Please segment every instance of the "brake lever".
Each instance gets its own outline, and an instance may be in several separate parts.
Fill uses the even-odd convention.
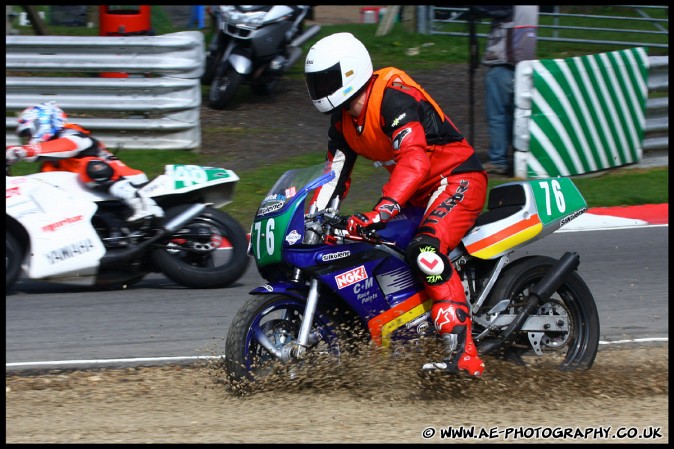
[[[364,228],[360,227],[359,232],[360,236],[364,238],[364,239],[373,243],[377,243],[382,240],[381,236],[377,233],[377,229],[371,226],[369,226]]]

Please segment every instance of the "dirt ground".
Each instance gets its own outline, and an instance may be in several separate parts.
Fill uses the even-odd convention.
[[[53,371],[21,375],[6,373],[6,443],[440,443],[447,442],[486,443],[506,440],[519,443],[547,442],[582,443],[668,443],[668,344],[638,345],[601,346],[594,367],[586,373],[541,372],[486,358],[487,369],[482,379],[446,377],[431,380],[418,377],[415,371],[424,360],[393,360],[379,357],[356,360],[337,371],[323,372],[242,396],[228,389],[221,370],[215,364],[83,371]],[[301,76],[283,79],[278,93],[271,97],[259,97],[244,92],[223,112],[202,107],[202,152],[205,160],[239,171],[265,164],[270,165],[289,155],[325,150],[328,119],[312,107]],[[412,58],[406,68],[442,106],[465,135],[469,133],[469,85],[467,66],[455,65],[432,71],[418,71]],[[484,162],[486,153],[486,135],[481,95],[482,71],[477,72],[474,104],[475,134],[473,142]],[[326,23],[333,19],[358,21],[356,6],[317,6],[316,21]],[[464,439],[442,437],[441,432],[451,429],[485,431],[489,436]],[[552,432],[568,432],[567,438],[548,438]],[[589,434],[587,438],[571,438],[576,430]],[[632,438],[616,438],[627,432],[637,432]]]
[[[217,364],[89,371],[51,371],[38,376],[6,375],[6,443],[447,443],[488,443],[505,441],[520,443],[669,443],[668,344],[601,346],[593,368],[583,373],[565,373],[524,368],[486,357],[487,370],[481,379],[443,376],[425,380],[415,374],[421,360],[366,357],[349,361],[340,369],[300,377],[289,383],[270,385],[246,396],[233,393],[228,387]],[[451,429],[462,432],[473,430],[482,438],[450,438],[444,433]]]

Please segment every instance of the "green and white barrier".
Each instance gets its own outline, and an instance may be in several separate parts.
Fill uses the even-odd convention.
[[[642,158],[646,107],[649,60],[644,47],[571,58],[548,60],[524,61],[517,64],[515,72],[514,163],[514,175],[521,178],[541,178],[582,174],[639,162]]]

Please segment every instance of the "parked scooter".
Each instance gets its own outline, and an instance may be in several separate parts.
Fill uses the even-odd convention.
[[[217,27],[206,53],[205,72],[201,79],[202,84],[209,85],[208,106],[214,109],[223,109],[230,103],[240,86],[245,83],[250,85],[253,92],[263,95],[270,95],[276,87],[281,77],[299,58],[302,54],[300,46],[319,31],[320,27],[315,25],[304,32],[304,21],[310,13],[312,6],[304,5],[220,5],[213,7],[214,22]]]

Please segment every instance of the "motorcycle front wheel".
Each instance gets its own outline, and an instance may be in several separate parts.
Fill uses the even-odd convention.
[[[559,324],[543,332],[533,332],[521,331],[516,335],[513,345],[500,352],[504,357],[521,365],[555,369],[562,371],[583,370],[591,368],[597,352],[600,333],[600,326],[597,309],[592,293],[577,272],[573,271],[567,277],[561,286],[551,296],[549,300],[539,306],[534,313]],[[536,256],[515,261],[504,272],[495,285],[487,305],[487,309],[492,308],[501,298],[511,298],[509,309],[503,312],[515,315],[528,300],[530,290],[540,281],[556,262],[552,257]]]
[[[252,295],[235,315],[227,336],[225,350],[225,368],[228,378],[237,384],[248,381],[259,381],[276,373],[292,378],[301,367],[307,367],[311,361],[326,360],[330,363],[338,363],[345,342],[340,337],[343,318],[320,308],[316,312],[311,328],[311,333],[320,338],[299,358],[293,357],[291,362],[282,362],[281,358],[294,348],[294,344],[297,342],[305,308],[305,300],[281,294],[277,295]]]
[[[222,72],[219,70],[214,77],[209,90],[209,108],[221,110],[229,104],[244,81],[244,75],[239,74],[237,71],[230,67]]]
[[[224,37],[216,30],[216,34],[208,48],[205,60],[204,71],[200,81],[202,85],[210,85],[216,72],[218,63],[221,61],[225,48]]]
[[[245,273],[250,261],[247,251],[248,243],[246,233],[238,222],[226,212],[208,206],[201,214],[173,233],[171,237],[160,246],[152,250],[150,256],[161,272],[175,282],[190,288],[205,289],[221,288],[228,286],[237,280]],[[176,216],[186,208],[169,209],[166,213],[167,220]]]

